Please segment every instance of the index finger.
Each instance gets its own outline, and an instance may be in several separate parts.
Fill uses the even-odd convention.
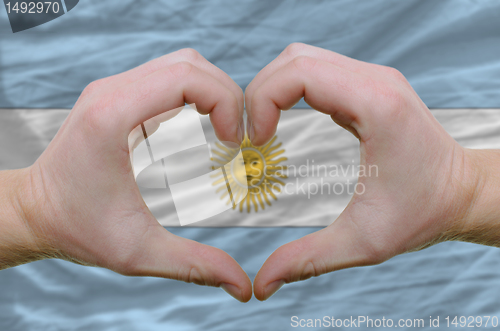
[[[161,56],[129,70],[103,79],[106,83],[99,86],[99,92],[105,93],[111,90],[119,88],[137,81],[156,72],[167,68],[180,62],[188,62],[216,79],[233,93],[237,99],[241,115],[243,115],[243,91],[225,72],[210,62],[194,49],[190,48],[185,48],[174,52]]]
[[[274,135],[279,119],[281,109],[289,109],[302,98],[313,108],[331,116],[336,122],[347,128],[351,128],[359,135],[363,135],[362,120],[372,105],[373,95],[373,90],[368,88],[374,84],[372,78],[360,73],[355,73],[330,63],[306,56],[299,56],[278,70],[265,80],[261,85],[257,87],[251,98],[251,106],[247,108],[248,118],[248,135],[254,145],[263,145]]]
[[[129,83],[139,80],[155,72],[180,62],[188,62],[195,66],[199,69],[204,71],[212,76],[216,79],[232,92],[237,98],[241,114],[243,111],[243,91],[235,81],[231,79],[229,75],[206,59],[197,51],[191,48],[184,48],[152,60],[137,67],[116,76],[116,79]]]
[[[353,72],[363,72],[376,70],[376,65],[371,64],[354,59],[332,51],[309,45],[301,43],[292,43],[274,60],[262,69],[255,77],[247,87],[245,91],[245,103],[247,108],[251,108],[251,103],[253,95],[257,89],[261,85],[273,74],[288,64],[294,59],[300,56],[306,56],[315,58],[324,61]]]
[[[155,72],[139,80],[90,101],[83,113],[90,129],[97,128],[96,132],[104,134],[110,139],[119,139],[120,143],[127,142],[129,133],[136,127],[145,121],[162,113],[182,106],[186,103],[194,103],[201,114],[209,114],[213,126],[219,140],[240,143],[243,137],[243,122],[240,114],[237,98],[228,88],[212,76],[194,66],[188,62],[180,62],[171,66]]]

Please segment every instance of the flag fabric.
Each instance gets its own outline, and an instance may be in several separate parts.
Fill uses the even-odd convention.
[[[293,110],[284,113],[278,127],[277,133],[267,145],[260,147],[253,146],[246,137],[238,153],[244,157],[245,173],[243,180],[230,180],[234,178],[243,178],[232,169],[238,163],[233,161],[228,168],[228,183],[215,177],[212,181],[213,189],[211,195],[206,191],[204,207],[220,204],[232,207],[203,220],[197,220],[195,226],[319,226],[328,225],[344,208],[355,189],[362,190],[356,184],[359,168],[358,142],[352,135],[340,128],[326,115],[308,110]],[[201,135],[201,129],[186,124],[194,114],[180,118],[188,109],[184,109],[179,115],[164,123],[172,129],[160,128],[149,137],[151,148],[163,149],[163,153],[157,151],[158,156],[172,155],[183,146],[205,145],[209,140],[210,158],[197,155],[176,166],[190,169],[204,163],[209,159],[215,167],[222,167],[233,160],[235,152],[216,140],[213,130],[206,116],[198,115],[204,131]],[[134,165],[139,169],[136,173],[141,192],[147,204],[162,225],[167,226],[186,225],[183,221],[182,210],[188,208],[187,204],[180,208],[176,202],[175,191],[171,185],[166,185],[161,170],[156,171],[156,179],[148,179],[159,184],[140,185],[144,167],[152,161],[145,140],[134,151]],[[191,202],[193,210],[204,197],[192,190]],[[160,161],[153,164],[158,169],[162,169]],[[204,134],[207,140],[195,138]],[[186,138],[187,143],[178,141]],[[151,124],[155,130],[158,124]],[[173,131],[174,127],[183,129]],[[226,187],[233,189],[225,191]]]
[[[193,154],[192,158],[178,159],[177,166],[188,170],[203,164],[206,169],[225,167],[227,172],[211,178],[212,189],[210,195],[197,194],[194,188],[192,198],[186,197],[193,207],[201,200],[204,206],[213,204],[218,212],[189,224],[193,226],[225,227],[240,226],[252,227],[283,226],[326,226],[335,220],[347,205],[354,192],[362,194],[366,188],[357,183],[358,176],[378,176],[378,169],[375,165],[365,170],[359,163],[359,142],[354,136],[334,123],[329,116],[310,109],[293,109],[282,113],[276,134],[269,143],[261,147],[253,146],[246,138],[238,150],[243,159],[245,175],[238,174],[230,166],[236,152],[217,140],[207,116],[190,113],[191,119],[198,116],[202,126],[196,130],[186,125],[169,123],[183,130],[164,132],[163,144],[170,154],[180,146],[183,139],[192,142],[197,134],[205,135],[205,140],[199,139],[201,144],[207,144],[209,152],[203,157]],[[470,137],[489,130],[494,135],[500,120],[497,110],[483,110],[471,118],[469,110],[444,110],[432,110],[434,114],[458,141],[474,145]],[[187,225],[179,216],[179,209],[175,202],[175,192],[167,185],[160,170],[156,180],[162,184],[161,188],[139,186],[143,197],[148,206],[160,223],[165,226]],[[500,148],[500,141],[491,141],[490,145],[482,138],[477,148]],[[141,154],[149,161],[149,156],[143,147]],[[170,147],[169,137],[179,140]],[[207,186],[200,185],[200,191],[207,192]],[[189,210],[189,203],[183,206]],[[160,135],[159,131],[150,136]],[[140,163],[136,158],[135,164]]]

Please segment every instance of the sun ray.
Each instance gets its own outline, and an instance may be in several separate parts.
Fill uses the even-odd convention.
[[[265,208],[265,206],[261,196],[262,194],[262,192],[260,192],[257,194],[257,198],[262,209],[264,210]]]
[[[216,193],[221,193],[219,192],[224,191],[224,189],[228,189],[226,187],[222,186],[220,186],[220,187],[216,189]]]
[[[271,177],[267,178],[271,181],[278,183],[282,185],[284,185],[284,182],[278,179],[273,177]]]
[[[281,147],[282,143],[280,143],[270,148],[265,152],[263,152],[264,156],[269,156],[271,152],[272,152],[280,147]]]
[[[278,164],[284,161],[286,161],[289,159],[285,157],[281,157],[281,158],[277,160],[273,160],[269,161],[270,166],[271,165]]]
[[[212,150],[212,154],[213,153],[218,156],[222,158],[226,161],[226,163],[231,161],[232,159],[229,154],[226,154],[226,155],[216,150]]]
[[[277,138],[277,136],[274,136],[268,143],[261,148],[262,153],[266,153],[267,149],[272,146],[272,145]]]
[[[219,164],[224,164],[227,162],[224,162],[224,161],[214,157],[213,158],[212,156],[211,161],[214,161]],[[212,168],[212,170],[214,170],[220,167],[220,166],[215,167],[214,165]]]
[[[269,206],[270,206],[272,205],[269,199],[268,198],[267,193],[266,195],[263,191],[262,193],[262,197],[263,195],[264,199]]]
[[[271,159],[285,152],[283,151],[285,150],[282,150],[278,151],[275,153],[271,155],[269,155],[269,159]]]
[[[235,201],[238,201],[240,197],[241,196],[243,191],[242,190],[238,190],[236,193],[236,194],[234,198]],[[236,208],[236,204],[234,204],[233,207],[234,210]]]
[[[250,199],[251,194],[247,194],[246,201],[247,209],[247,213],[250,213],[251,208]]]
[[[234,153],[234,150],[230,150],[229,148],[218,142],[216,142],[216,146],[220,149],[227,153],[227,154],[231,154]]]
[[[229,193],[226,189],[225,193],[222,194],[221,199],[223,199],[230,194]]]
[[[213,185],[225,184],[225,178],[223,177],[221,178],[220,178],[213,183]]]
[[[255,195],[257,194],[250,194],[249,196],[251,197],[251,201],[254,206],[255,210],[256,213],[258,210],[258,206],[256,202]]]
[[[269,183],[265,183],[265,191],[275,200],[277,200],[277,197],[276,196],[270,187]]]

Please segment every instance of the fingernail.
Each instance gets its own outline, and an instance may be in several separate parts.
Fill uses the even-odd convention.
[[[243,142],[245,129],[244,126],[244,122],[243,118],[242,118],[239,123],[237,131],[237,135],[238,143],[241,144],[242,140]]]
[[[228,283],[222,283],[220,286],[223,290],[234,298],[238,300],[239,301],[243,301],[241,300],[242,296],[242,293],[240,289],[236,286]]]
[[[254,137],[255,134],[254,127],[252,120],[248,117],[247,120],[247,131],[249,140],[252,141]]]
[[[267,285],[264,290],[265,297],[264,300],[266,300],[278,291],[285,283],[283,280],[277,280]]]

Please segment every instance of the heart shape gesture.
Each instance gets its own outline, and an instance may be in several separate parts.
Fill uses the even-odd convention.
[[[330,115],[334,122],[348,130],[360,140],[361,165],[378,167],[378,176],[358,178],[367,187],[363,194],[355,194],[343,213],[326,228],[280,247],[265,262],[254,281],[254,293],[258,300],[266,300],[284,284],[344,268],[380,263],[398,254],[423,248],[444,240],[461,240],[498,245],[498,212],[493,197],[498,197],[498,173],[482,164],[500,162],[499,152],[464,149],[446,133],[401,74],[395,69],[357,61],[333,52],[302,44],[292,44],[256,76],[245,92],[227,75],[193,50],[185,49],[161,57],[124,73],[94,82],[85,89],[54,139],[33,166],[25,169],[3,172],[0,181],[5,189],[0,196],[3,226],[0,236],[0,269],[42,258],[60,258],[82,264],[105,267],[125,275],[162,277],[221,287],[238,300],[246,302],[253,296],[251,280],[234,259],[221,250],[173,235],[159,224],[145,204],[135,182],[129,154],[128,135],[138,125],[150,118],[188,103],[195,103],[200,114],[208,114],[220,141],[241,142],[245,131],[243,123],[244,97],[248,115],[247,132],[254,145],[265,144],[275,133],[281,110],[289,109],[303,97],[312,108]]]

